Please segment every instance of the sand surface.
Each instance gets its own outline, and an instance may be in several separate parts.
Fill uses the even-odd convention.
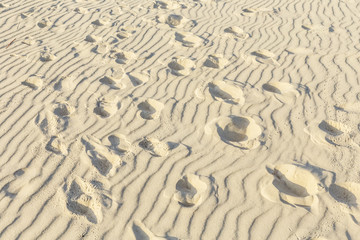
[[[360,229],[360,85],[360,2],[355,0],[278,0],[274,1],[226,0],[164,0],[160,1],[120,0],[1,0],[0,8],[0,239],[112,239],[191,239],[254,239],[296,240],[301,239],[359,239]]]

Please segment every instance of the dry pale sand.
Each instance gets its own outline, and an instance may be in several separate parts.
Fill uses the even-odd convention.
[[[360,86],[360,2],[356,0],[278,0],[274,1],[226,0],[164,0],[160,1],[120,0],[1,0],[0,8],[0,239],[126,239],[207,239],[295,239],[360,239]]]

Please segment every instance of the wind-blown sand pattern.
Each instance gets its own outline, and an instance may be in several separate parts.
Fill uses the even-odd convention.
[[[360,2],[353,0],[328,1],[282,0],[275,1],[223,0],[168,0],[150,1],[128,0],[1,0],[0,8],[0,239],[130,239],[282,239],[286,240],[327,239],[360,239],[360,186],[360,86]]]

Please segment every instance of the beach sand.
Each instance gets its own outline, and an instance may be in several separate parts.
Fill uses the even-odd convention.
[[[360,2],[353,0],[318,1],[290,0],[267,1],[231,0],[164,0],[160,1],[112,0],[1,0],[0,8],[0,239],[112,239],[190,239],[250,239],[254,240],[273,239],[281,240],[316,239],[359,239],[360,229],[360,72]]]

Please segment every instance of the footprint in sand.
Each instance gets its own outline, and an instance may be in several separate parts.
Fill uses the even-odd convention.
[[[56,154],[63,155],[67,155],[68,153],[67,147],[66,146],[64,142],[64,140],[57,136],[52,136],[50,140],[47,144],[46,146],[46,150],[50,151]]]
[[[245,100],[242,89],[236,86],[232,85],[220,80],[214,80],[213,82],[209,83],[209,90],[211,94],[215,100],[222,100],[228,103],[235,104],[243,105],[245,101]]]
[[[290,47],[285,50],[290,54],[299,55],[303,55],[305,56],[313,54],[314,52],[313,50],[309,48],[299,47]]]
[[[155,1],[154,6],[154,8],[165,9],[173,10],[174,9],[180,8],[180,4],[176,3],[178,2],[167,0],[164,0],[160,1]]]
[[[174,199],[179,202],[182,206],[189,207],[190,207],[201,204],[202,200],[203,200],[205,191],[206,191],[207,187],[206,183],[201,180],[198,175],[192,174],[188,174],[184,176],[177,182],[176,187],[176,192],[174,195]]]
[[[63,101],[57,104],[57,106],[54,111],[55,114],[61,117],[66,117],[70,115],[74,112],[75,112],[75,108],[67,102]]]
[[[109,76],[105,76],[100,79],[100,83],[101,82],[107,85],[111,88],[116,89],[122,89],[126,88],[126,84],[122,82],[123,78],[124,78],[125,74],[124,70],[120,67],[116,67],[118,68],[111,68],[111,75]]]
[[[353,207],[357,208],[359,206],[360,202],[360,185],[359,183],[351,182],[346,182],[342,183],[334,184],[330,185],[329,190],[330,195],[337,201],[345,204],[349,206],[349,207]]]
[[[132,36],[135,32],[136,31],[131,31],[124,29],[122,29],[116,33],[116,35],[119,39],[123,40],[121,39],[126,39]]]
[[[108,52],[109,51],[109,47],[108,43],[102,42],[99,43],[94,47],[92,51],[98,54],[104,54]]]
[[[211,68],[222,69],[228,62],[229,61],[222,56],[224,55],[218,54],[211,54],[213,55],[208,55],[208,57],[204,63],[204,66]]]
[[[25,12],[20,14],[20,16],[24,19],[28,17],[33,15],[35,11],[35,8],[30,8],[29,10]]]
[[[88,13],[88,10],[82,7],[77,7],[74,9],[74,13],[75,12],[79,14],[84,14]]]
[[[59,80],[55,83],[54,88],[56,90],[61,91],[65,93],[67,93],[72,92],[75,88],[76,84],[75,83],[75,77],[73,76],[61,76]]]
[[[91,183],[87,182],[79,177],[76,177],[71,183],[70,187],[65,191],[67,198],[67,202],[66,204],[68,209],[75,214],[85,216],[89,222],[96,224],[101,222],[103,218],[102,209],[101,199],[100,199]]]
[[[274,12],[274,10],[266,8],[246,8],[242,11],[241,15],[246,16],[251,16],[256,15],[262,13],[267,13]]]
[[[101,42],[102,40],[102,38],[95,35],[87,35],[85,39],[87,41],[93,43],[97,42]]]
[[[56,135],[60,132],[65,131],[68,125],[68,119],[64,118],[57,118],[52,111],[48,110],[45,109],[38,114],[35,120],[35,124],[38,125],[43,134],[50,137]]]
[[[275,66],[279,66],[280,65],[275,59],[276,55],[268,50],[264,49],[259,49],[261,50],[253,51],[251,54],[255,56],[256,56],[256,60],[261,63],[275,65]]]
[[[144,72],[129,72],[127,74],[133,85],[134,86],[136,87],[141,85],[149,81],[150,81],[150,75],[148,73]]]
[[[31,76],[24,81],[23,80],[22,84],[31,88],[34,90],[37,90],[43,86],[44,79],[41,77],[34,75],[32,76]]]
[[[339,146],[350,146],[359,147],[354,141],[355,135],[350,127],[343,123],[331,120],[325,120],[321,121],[315,121],[309,124],[303,131],[308,134],[313,142],[317,144],[333,144]]]
[[[188,47],[197,47],[203,44],[203,40],[199,37],[189,32],[176,32],[175,35],[175,40],[181,42],[183,46]]]
[[[102,19],[98,19],[92,22],[92,24],[96,27],[100,27],[104,26],[109,25],[109,20],[105,18],[100,18]]]
[[[137,240],[165,240],[169,239],[174,240],[179,240],[178,238],[172,237],[161,237],[156,235],[152,232],[141,222],[137,220],[136,219],[133,223],[132,228],[133,233],[136,239]]]
[[[25,37],[25,39],[21,42],[29,46],[34,45],[36,42],[33,37],[29,36]]]
[[[53,23],[47,18],[45,18],[43,19],[37,23],[38,27],[43,28],[51,26]]]
[[[190,74],[191,70],[193,70],[195,66],[195,65],[194,61],[188,58],[180,56],[181,57],[173,57],[172,61],[168,64],[168,66],[171,70],[172,74],[176,75],[177,76],[186,76]]]
[[[0,3],[0,8],[8,8],[10,6],[4,3]]]
[[[140,115],[143,119],[150,120],[154,120],[159,118],[162,110],[164,108],[164,104],[156,100],[152,99],[147,99],[139,104],[138,107],[140,111],[141,109]]]
[[[118,154],[121,155],[131,151],[131,144],[127,139],[125,135],[117,133],[116,133],[108,136],[106,142],[105,140],[105,144],[107,144],[108,148]]]
[[[221,117],[213,120],[205,126],[205,134],[212,134],[217,133],[221,140],[230,145],[242,149],[249,150],[257,148],[260,144],[259,138],[262,133],[262,129],[251,117],[243,116],[234,116],[233,115],[226,117]]]
[[[47,51],[43,52],[42,51],[40,58],[41,61],[43,62],[47,62],[52,61],[56,59],[56,56],[53,54]]]
[[[12,174],[8,177],[9,179],[5,185],[1,187],[0,193],[2,192],[6,193],[4,195],[13,199],[15,198],[20,199],[24,198],[28,199],[31,195],[31,191],[35,190],[28,183],[35,178],[41,174],[34,168],[23,168],[17,170]],[[4,180],[5,178],[1,179]]]
[[[84,145],[86,149],[85,150],[87,154],[91,160],[92,163],[102,175],[106,176],[110,174],[111,175],[113,174],[116,168],[120,166],[122,162],[119,156],[113,153],[97,139],[93,137],[89,136],[83,136],[81,140]]]
[[[168,15],[164,15],[158,16],[156,17],[156,21],[159,23],[163,23],[168,25],[172,28],[182,28],[191,20],[189,20],[184,17],[180,15],[172,14]]]
[[[283,95],[294,95],[298,96],[299,94],[298,90],[292,84],[284,82],[280,82],[272,81],[263,85],[262,87],[265,91]]]
[[[168,144],[162,142],[157,139],[153,138],[149,138],[145,137],[142,141],[139,142],[139,146],[152,155],[156,157],[160,157],[167,156],[170,148]]]
[[[267,199],[274,202],[282,201],[294,206],[307,207],[311,207],[318,202],[317,194],[323,191],[324,188],[317,177],[313,175],[310,171],[302,167],[290,164],[280,164],[273,169],[272,173],[274,177],[272,184],[262,189],[262,195]]]
[[[228,33],[234,36],[239,39],[244,40],[248,38],[249,36],[249,34],[245,32],[242,28],[235,26],[231,26],[233,27],[229,27],[224,30],[225,33]]]
[[[97,100],[97,104],[94,110],[94,112],[103,118],[108,118],[112,116],[119,110],[121,106],[117,96],[113,96],[107,95],[102,97]]]
[[[130,62],[131,61],[136,59],[136,54],[130,51],[116,51],[109,56],[112,58],[114,58],[115,56],[116,60],[114,60],[118,63],[122,64],[126,64]]]

